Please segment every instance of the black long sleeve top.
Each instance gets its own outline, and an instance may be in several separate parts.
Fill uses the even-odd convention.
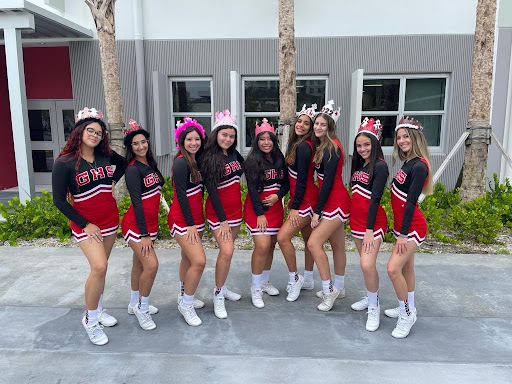
[[[338,168],[340,160],[342,162],[341,155],[341,151],[332,150],[331,154],[329,154],[329,150],[327,147],[324,149],[324,153],[322,163],[317,166],[317,173],[323,175],[323,179],[322,184],[317,202],[314,211],[317,214],[321,214],[323,208],[328,199],[335,181],[336,176],[336,172]]]
[[[188,226],[194,226],[195,224],[193,216],[187,195],[187,190],[200,186],[203,190],[203,184],[202,179],[195,183],[191,181],[191,174],[190,169],[186,161],[183,157],[178,157],[174,162],[172,170],[174,191],[182,212]]]
[[[308,174],[311,161],[312,154],[313,154],[311,146],[306,142],[302,142],[297,148],[295,161],[293,165],[290,166],[291,169],[297,173],[297,178],[295,190],[292,203],[291,205],[291,209],[298,210],[299,209],[306,190]]]

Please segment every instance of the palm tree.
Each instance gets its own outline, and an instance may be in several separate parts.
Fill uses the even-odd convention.
[[[488,153],[491,132],[490,119],[491,92],[493,72],[494,38],[496,11],[496,0],[478,0],[476,18],[472,72],[472,76],[468,127],[471,131],[467,144],[463,167],[463,174],[460,195],[462,201],[467,202],[485,194],[486,188],[486,176]]]
[[[108,129],[110,134],[111,148],[123,156],[125,152],[122,129],[123,125],[123,111],[120,81],[115,42],[115,4],[116,0],[84,0],[90,9],[94,19],[97,31],[100,51],[100,55],[106,107],[106,113],[108,121]],[[122,196],[127,195],[126,185],[122,182],[117,184],[116,191],[116,196]]]
[[[279,23],[278,27],[279,33],[279,81],[280,87],[279,91],[280,99],[280,116],[278,124],[278,131],[281,137],[281,141],[280,145],[283,152],[286,152],[286,148],[289,130],[294,123],[296,116],[296,75],[295,56],[296,50],[294,42],[294,0],[279,0]]]

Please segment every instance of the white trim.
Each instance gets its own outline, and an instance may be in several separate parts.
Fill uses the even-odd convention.
[[[442,73],[434,73],[430,74],[387,74],[379,75],[375,74],[369,75],[364,75],[363,80],[400,80],[399,89],[398,111],[362,111],[362,116],[368,117],[379,116],[397,116],[395,126],[396,127],[401,116],[408,115],[430,115],[434,116],[441,115],[441,124],[439,136],[440,144],[437,146],[429,146],[430,153],[442,153],[446,147],[446,139],[448,136],[446,131],[447,121],[447,115],[449,96],[450,78],[450,74]],[[407,80],[413,79],[445,79],[444,110],[414,111],[405,111],[406,84]],[[393,146],[382,146],[384,154],[390,154],[393,150]]]

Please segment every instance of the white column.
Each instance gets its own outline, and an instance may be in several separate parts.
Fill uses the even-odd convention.
[[[21,202],[28,200],[35,196],[35,190],[32,158],[28,117],[24,70],[22,47],[21,30],[14,28],[4,28],[4,34],[8,83],[12,126],[19,193],[19,197]]]

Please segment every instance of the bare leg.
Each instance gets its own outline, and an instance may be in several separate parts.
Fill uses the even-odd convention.
[[[149,256],[143,256],[140,243],[135,242],[130,240],[129,245],[140,262],[142,266],[142,272],[139,278],[139,292],[140,296],[148,297],[151,291],[152,287],[158,268],[158,260],[155,252],[153,248],[150,249]]]
[[[323,249],[324,243],[333,236],[340,226],[344,226],[339,219],[333,220],[321,220],[319,224],[312,233],[308,241],[307,246],[313,257],[319,271],[322,280],[330,280],[331,276],[328,258],[326,253]]]
[[[176,235],[175,237],[182,250],[182,266],[184,263],[183,257],[187,259],[189,266],[186,270],[183,278],[185,294],[190,295],[194,295],[195,293],[201,277],[203,273],[206,262],[206,258],[202,242],[202,240],[193,245],[188,242],[185,235],[184,236]]]
[[[255,275],[259,275],[263,272],[265,264],[267,263],[268,257],[269,252],[271,244],[271,235],[257,235],[253,237],[254,245],[255,247],[252,254],[251,265],[252,273]],[[272,261],[271,258],[270,265]]]
[[[381,240],[379,239],[375,241],[375,245],[371,253],[363,253],[362,244],[362,239],[353,238],[354,242],[357,248],[360,255],[360,263],[363,274],[365,280],[365,284],[368,291],[373,292],[377,292],[379,288],[379,278],[378,273],[376,267],[376,261],[378,254],[380,248]]]
[[[289,270],[289,272],[297,272],[297,267],[296,260],[295,249],[291,241],[292,237],[296,235],[301,229],[309,225],[311,219],[309,216],[305,217],[299,217],[299,226],[297,227],[292,226],[291,221],[288,219],[282,226],[277,236],[277,240],[286,262]]]
[[[403,269],[406,263],[408,263],[413,258],[416,248],[416,244],[412,241],[407,241],[407,251],[403,254],[398,254],[396,247],[394,249],[392,253],[388,262],[387,268],[388,274],[393,284],[398,300],[403,301],[408,300],[408,285],[406,280],[403,274]]]
[[[342,222],[340,227],[329,237],[329,241],[331,245],[333,256],[334,270],[336,275],[345,276],[346,262],[345,241],[345,237],[344,226]]]

